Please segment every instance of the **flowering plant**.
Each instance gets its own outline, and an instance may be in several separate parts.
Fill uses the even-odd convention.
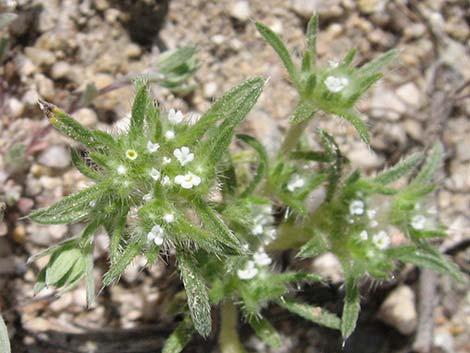
[[[307,30],[307,46],[300,69],[296,66],[280,38],[266,26],[256,23],[259,32],[279,55],[299,95],[299,101],[292,115],[290,128],[278,153],[271,157],[256,138],[243,134],[235,134],[235,130],[255,104],[266,82],[263,78],[248,79],[223,95],[198,120],[175,110],[162,111],[151,97],[146,79],[136,80],[136,95],[128,128],[116,135],[101,131],[90,131],[54,105],[40,100],[39,105],[55,129],[85,146],[85,154],[72,148],[72,160],[78,170],[92,180],[93,184],[48,208],[35,210],[28,216],[35,222],[49,224],[88,223],[83,232],[34,256],[31,260],[51,254],[48,264],[39,273],[36,291],[51,285],[65,292],[85,278],[88,302],[94,299],[93,254],[94,236],[102,227],[109,236],[109,269],[103,278],[103,285],[107,286],[118,280],[125,268],[140,254],[145,255],[150,266],[162,254],[174,255],[188,302],[179,310],[183,318],[165,344],[163,352],[181,352],[195,331],[206,338],[212,331],[211,308],[221,307],[220,347],[223,353],[244,351],[236,330],[238,312],[267,345],[279,346],[282,338],[263,316],[263,308],[273,302],[293,313],[321,325],[341,331],[344,341],[353,333],[360,308],[359,283],[365,276],[385,280],[390,277],[397,260],[427,267],[462,280],[460,271],[428,243],[429,238],[445,236],[444,229],[426,208],[427,197],[435,188],[432,178],[443,157],[442,145],[436,144],[427,158],[418,152],[372,178],[364,178],[358,170],[352,170],[332,135],[321,129],[316,130],[323,150],[312,150],[299,139],[318,111],[343,117],[354,126],[365,143],[369,141],[367,128],[353,106],[367,89],[381,77],[380,70],[396,56],[394,50],[358,68],[352,66],[355,50],[349,51],[341,62],[324,67],[316,62],[317,17],[313,16]],[[312,258],[329,251],[338,257],[345,273],[345,292],[344,307],[341,315],[298,301],[291,285],[325,280],[316,274],[289,269],[281,270],[276,264],[275,253],[294,248],[298,258]],[[325,194],[317,207],[311,207],[309,197],[320,189]],[[397,189],[393,183],[409,174],[414,176],[406,186]],[[235,138],[241,142],[242,151],[229,148]]]

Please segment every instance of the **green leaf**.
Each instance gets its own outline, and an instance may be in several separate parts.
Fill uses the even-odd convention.
[[[326,162],[330,161],[328,157],[324,152],[314,151],[295,151],[290,154],[290,158],[294,160],[303,160],[321,162]]]
[[[265,81],[261,78],[252,78],[243,82],[237,86],[231,89],[215,102],[207,112],[201,116],[195,125],[190,128],[182,138],[181,145],[188,145],[201,140],[206,131],[214,127],[217,122],[221,120],[228,120],[232,119],[239,123],[252,108],[262,90]]]
[[[129,134],[135,137],[142,136],[143,132],[144,121],[147,108],[150,101],[149,92],[149,88],[146,81],[140,79],[136,80],[135,84],[137,92],[134,101],[132,108],[130,126]]]
[[[72,268],[79,259],[81,255],[81,251],[77,248],[73,248],[67,249],[58,250],[52,257],[48,265],[47,265],[45,281],[46,285],[56,285]]]
[[[316,43],[318,28],[319,19],[318,15],[314,14],[310,19],[308,23],[306,36],[307,38],[307,51],[309,55],[311,62],[311,67],[315,67],[317,53],[316,52]]]
[[[264,342],[271,347],[276,348],[281,346],[282,342],[281,338],[279,334],[276,330],[269,322],[269,321],[263,318],[255,317],[249,318],[249,323],[256,333],[259,338]]]
[[[164,53],[159,57],[156,67],[159,72],[163,74],[168,74],[172,72],[188,62],[188,60],[192,59],[196,53],[196,48],[192,46],[185,47],[179,48],[178,49]]]
[[[190,321],[185,318],[185,320],[181,321],[177,326],[175,330],[169,337],[165,343],[163,348],[162,353],[178,353],[182,352],[185,347],[189,342],[194,332],[194,329]]]
[[[146,239],[142,238],[143,239],[135,239],[131,242],[117,259],[111,266],[107,273],[103,276],[103,285],[106,286],[110,285],[112,282],[117,281],[124,271],[128,266],[141,251],[145,244]]]
[[[72,248],[76,246],[77,246],[79,238],[78,237],[74,237],[65,240],[46,249],[28,258],[27,263],[28,264],[30,264],[38,259],[42,257],[47,256],[55,252],[60,248]]]
[[[193,199],[193,203],[196,209],[198,216],[202,219],[203,223],[211,232],[215,239],[214,240],[218,241],[224,244],[230,248],[235,250],[240,249],[240,245],[239,241],[236,237],[225,224],[218,216],[212,208],[203,200],[199,198]]]
[[[155,141],[159,141],[162,130],[161,123],[161,114],[160,109],[156,102],[155,101],[149,103],[146,118],[147,123],[149,131],[150,131],[151,135]]]
[[[33,211],[30,213],[29,218],[38,223],[43,224],[66,224],[79,222],[87,217],[92,209],[90,202],[95,201],[105,193],[107,192],[107,188],[101,184],[90,187],[64,198],[49,208],[44,208]]]
[[[352,110],[341,110],[337,112],[339,115],[350,122],[354,127],[363,141],[368,145],[370,144],[369,137],[369,131],[367,126],[359,116],[357,113]]]
[[[444,152],[443,147],[441,143],[437,142],[434,145],[429,156],[426,159],[425,163],[421,168],[419,172],[409,185],[409,187],[422,186],[427,185],[432,179],[435,173],[441,165],[444,157]]]
[[[305,258],[312,258],[320,255],[327,251],[328,251],[328,244],[322,236],[317,234],[313,234],[313,237],[306,243],[301,247],[296,257]]]
[[[314,106],[311,102],[307,101],[300,101],[298,105],[296,107],[290,119],[290,122],[294,124],[298,124],[308,120],[312,117],[316,110]]]
[[[299,87],[299,74],[297,69],[294,64],[290,55],[287,49],[282,41],[276,33],[266,26],[258,22],[257,21],[256,26],[257,30],[276,52],[280,58],[289,74],[290,77],[296,87]]]
[[[258,156],[258,166],[255,174],[252,180],[246,189],[246,190],[241,193],[240,197],[245,197],[250,195],[255,189],[264,176],[268,165],[268,157],[265,149],[263,145],[255,138],[248,135],[242,134],[238,134],[237,137],[238,138],[246,143],[250,146],[257,152]]]
[[[379,72],[383,67],[391,62],[398,54],[398,50],[393,49],[379,56],[371,61],[367,63],[357,70],[357,76],[371,75]]]
[[[77,168],[78,171],[89,178],[93,180],[98,180],[100,175],[89,167],[76,149],[72,148],[71,151],[71,157],[73,165]]]
[[[1,314],[0,315],[0,352],[5,353],[11,353],[11,349],[9,339],[7,328],[5,323]]]
[[[49,120],[49,121],[57,130],[63,134],[84,145],[87,147],[92,148],[96,146],[96,141],[91,131],[86,128],[66,113],[54,105],[50,103],[46,102],[42,100],[38,100],[38,104],[45,115]]]
[[[13,13],[4,13],[0,14],[0,30],[1,30],[7,26],[17,18],[17,15]]]
[[[409,173],[419,164],[423,157],[422,153],[416,153],[403,160],[398,163],[392,167],[382,172],[378,175],[372,180],[374,183],[378,183],[382,185],[386,185],[398,180]]]
[[[343,59],[340,64],[341,67],[348,67],[353,61],[357,53],[357,49],[355,48],[352,49],[348,51],[348,52]]]
[[[85,272],[86,294],[86,299],[87,307],[91,306],[94,300],[95,296],[95,284],[93,270],[94,266],[93,255],[92,250],[90,253],[86,255],[85,262]]]
[[[334,329],[339,329],[341,322],[339,318],[334,314],[322,308],[296,302],[290,299],[283,301],[281,300],[277,301],[277,304],[289,311],[303,318],[313,322],[320,325]]]
[[[341,321],[341,332],[344,341],[351,335],[355,328],[359,314],[360,308],[360,300],[359,291],[355,280],[352,275],[346,275],[345,284],[345,297],[343,311]]]
[[[207,337],[210,333],[212,328],[211,311],[208,293],[202,277],[198,270],[195,260],[188,255],[180,251],[177,251],[178,266],[186,292],[188,300],[188,304],[195,330],[204,337]]]

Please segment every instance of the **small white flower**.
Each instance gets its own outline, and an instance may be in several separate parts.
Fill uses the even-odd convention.
[[[171,182],[170,178],[168,176],[164,176],[162,179],[161,184],[164,186],[166,186],[170,184]]]
[[[172,140],[175,136],[175,135],[174,131],[170,130],[169,130],[165,132],[165,138],[168,140]]]
[[[131,149],[128,149],[126,152],[126,157],[131,160],[135,160],[138,156],[138,154],[135,150]]]
[[[152,241],[158,246],[162,245],[164,240],[164,232],[161,226],[157,225],[154,225],[151,230],[147,235],[147,237],[148,241]]]
[[[150,176],[151,176],[153,180],[158,181],[160,179],[161,173],[159,171],[154,168],[152,168],[150,172]]]
[[[153,153],[157,151],[160,147],[160,144],[158,143],[153,143],[150,141],[148,141],[147,144],[147,148],[148,152]]]
[[[305,182],[303,178],[302,178],[297,174],[295,174],[288,183],[287,188],[290,192],[293,192],[295,189],[303,187],[305,184]]]
[[[178,124],[182,122],[183,120],[183,115],[181,111],[173,109],[170,109],[168,113],[168,120],[173,124]]]
[[[149,194],[145,194],[143,197],[143,200],[147,202],[151,200],[152,200],[153,197],[152,193],[147,193]]]
[[[176,148],[173,153],[173,154],[177,159],[180,163],[183,166],[190,162],[194,160],[194,153],[191,153],[188,147],[184,146],[180,148]]]
[[[174,180],[175,183],[179,185],[183,188],[186,189],[190,189],[194,186],[198,186],[201,182],[201,178],[198,176],[190,172],[186,173],[188,174],[182,175],[177,175]]]
[[[244,268],[242,269],[237,270],[237,274],[240,279],[244,280],[248,280],[253,278],[257,275],[258,271],[259,270],[255,267],[255,263],[252,261],[247,261]]]
[[[374,209],[369,209],[371,210],[367,210],[367,213],[366,211],[368,217],[370,220],[374,219],[377,213],[378,212]]]
[[[328,90],[334,93],[337,93],[341,91],[348,85],[349,81],[348,79],[344,77],[328,76],[325,80],[324,82]]]
[[[171,158],[165,156],[164,158],[163,156],[163,162],[162,160],[163,165],[165,165],[171,163],[172,158],[171,160]]]
[[[364,203],[360,200],[354,200],[350,203],[349,208],[350,214],[355,215],[362,215],[364,212]]]
[[[331,68],[337,68],[339,66],[339,62],[335,60],[328,60],[328,63]]]
[[[258,250],[253,256],[254,261],[257,265],[262,266],[267,266],[271,264],[272,260],[267,254],[267,253],[262,250]]]
[[[426,222],[426,218],[422,215],[416,215],[412,218],[411,223],[411,225],[414,229],[419,230],[423,230],[425,227]]]
[[[121,165],[120,164],[117,168],[117,172],[119,175],[123,175],[125,174],[127,170],[125,166]]]
[[[173,222],[175,217],[174,216],[172,213],[168,213],[164,215],[163,218],[166,223],[171,223]]]
[[[389,247],[391,242],[391,240],[389,236],[386,232],[382,230],[373,236],[372,240],[375,245],[380,249],[383,250]]]
[[[254,235],[259,235],[263,234],[264,229],[262,224],[258,223],[259,224],[255,224],[255,225],[252,229],[253,236]]]
[[[364,241],[368,240],[368,234],[366,230],[364,230],[359,234],[359,238]]]

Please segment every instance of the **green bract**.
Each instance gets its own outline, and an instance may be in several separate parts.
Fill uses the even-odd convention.
[[[220,346],[223,353],[244,352],[236,331],[238,312],[264,342],[274,347],[282,344],[280,336],[266,318],[264,310],[270,302],[317,324],[341,331],[345,340],[354,330],[360,307],[360,282],[365,276],[387,281],[397,261],[408,262],[451,275],[459,281],[463,277],[456,267],[428,244],[428,238],[445,236],[445,230],[425,207],[428,195],[435,189],[432,178],[443,157],[442,145],[436,144],[428,157],[417,153],[372,178],[363,178],[359,170],[352,170],[332,135],[321,129],[317,131],[322,150],[312,150],[300,139],[315,112],[320,111],[345,118],[353,124],[364,141],[368,143],[368,130],[353,106],[367,89],[381,77],[380,70],[396,56],[394,50],[356,69],[352,64],[356,50],[349,51],[340,63],[322,68],[316,61],[316,41],[317,17],[312,17],[307,30],[307,49],[299,69],[295,64],[280,38],[264,25],[256,24],[259,31],[281,58],[299,95],[299,102],[291,117],[291,126],[278,153],[271,158],[257,138],[234,132],[255,104],[266,81],[261,78],[248,79],[223,95],[198,119],[189,119],[177,110],[161,111],[151,96],[147,80],[135,81],[136,94],[128,126],[117,134],[89,130],[56,106],[41,100],[39,104],[52,125],[59,131],[82,145],[83,151],[72,149],[72,160],[77,169],[92,181],[88,187],[65,198],[48,208],[34,211],[29,215],[33,221],[45,224],[87,222],[83,232],[33,257],[50,255],[49,263],[40,272],[36,290],[52,285],[64,293],[85,277],[87,285],[87,298],[90,303],[94,296],[93,267],[93,246],[95,233],[102,228],[108,233],[110,266],[102,281],[105,286],[117,281],[129,264],[140,254],[145,255],[149,264],[155,262],[160,253],[174,253],[188,305],[178,307],[183,318],[167,341],[163,352],[182,352],[195,331],[207,338],[212,330],[212,309],[221,306]],[[339,258],[345,273],[345,298],[341,317],[320,307],[300,302],[292,292],[294,286],[324,280],[316,274],[277,268],[271,252],[295,249],[299,258],[312,258],[330,251]],[[188,47],[174,56],[164,57],[159,67],[170,87],[186,77],[184,73],[195,69],[194,50]],[[310,195],[319,188],[324,188],[324,199],[314,208],[309,203]],[[396,189],[394,182],[409,175],[413,176],[406,186]],[[240,148],[229,148],[235,136]]]

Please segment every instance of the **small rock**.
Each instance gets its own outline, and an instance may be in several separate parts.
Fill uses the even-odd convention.
[[[445,353],[455,353],[454,346],[454,340],[452,336],[448,331],[444,329],[439,329],[433,336],[433,345],[438,348],[439,348]]]
[[[466,140],[462,140],[458,142],[456,146],[456,150],[457,158],[461,161],[466,162],[470,161],[470,142],[467,138]]]
[[[334,283],[338,283],[344,281],[344,275],[342,267],[340,262],[334,254],[330,253],[325,253],[314,260],[312,264],[312,271],[328,279]]]
[[[422,96],[420,91],[416,85],[416,84],[412,82],[409,82],[399,87],[396,91],[396,95],[404,102],[410,106],[416,108],[420,107],[422,103]]]
[[[303,18],[308,20],[315,13],[319,15],[322,18],[336,17],[341,15],[343,13],[343,9],[341,5],[342,0],[331,0],[327,1],[321,0],[290,0],[290,4],[293,11],[298,15]]]
[[[41,74],[36,74],[35,76],[35,80],[37,84],[39,94],[44,98],[51,100],[54,98],[55,94],[54,84],[52,80]]]
[[[50,51],[41,48],[35,47],[25,47],[24,51],[27,57],[38,67],[52,65],[56,60],[54,54]]]
[[[378,315],[379,319],[395,328],[404,335],[411,335],[416,330],[417,322],[417,313],[415,305],[415,293],[407,286],[400,286],[393,290],[388,296],[382,304],[379,310]]]
[[[62,169],[67,168],[70,164],[70,157],[69,152],[64,146],[60,145],[53,145],[48,148],[40,154],[38,158],[38,162],[46,166],[51,168]]]
[[[423,135],[423,130],[422,126],[419,122],[414,119],[407,119],[404,123],[404,128],[407,134],[417,141],[420,141]]]
[[[394,92],[386,88],[381,85],[377,85],[373,92],[373,95],[371,101],[371,114],[376,117],[380,118],[384,118],[391,121],[396,121],[400,119],[401,115],[405,113],[407,109],[405,104],[401,100]]]
[[[203,89],[204,95],[207,98],[215,97],[213,96],[216,95],[218,88],[217,83],[215,82],[209,82],[205,84]]]
[[[13,118],[17,118],[21,116],[23,114],[24,110],[24,104],[19,100],[13,97],[14,98],[9,99],[7,103],[7,111],[10,117]]]
[[[384,163],[384,158],[371,150],[365,144],[361,142],[361,143],[354,144],[350,153],[348,153],[348,158],[350,159],[353,166],[362,169],[368,170],[375,169],[381,167]]]
[[[60,61],[58,62],[57,62],[52,66],[51,73],[52,78],[57,79],[67,79],[74,82],[78,84],[80,83],[82,79],[79,74],[75,67],[68,63],[64,61]]]
[[[128,45],[127,45],[124,51],[126,56],[131,59],[139,58],[141,56],[142,52],[141,48],[137,44],[131,43]]]
[[[37,92],[36,88],[32,87],[34,88],[29,89],[24,95],[22,99],[25,104],[29,107],[33,107],[37,106],[37,102],[40,97],[38,92]]]
[[[358,7],[361,13],[370,14],[377,12],[381,12],[385,10],[386,1],[382,0],[359,0],[358,3]]]
[[[23,197],[19,199],[17,203],[17,206],[23,216],[29,213],[32,208],[34,204],[34,202],[32,199]]]
[[[241,22],[245,22],[249,19],[251,15],[251,11],[250,6],[248,1],[236,1],[231,7],[230,5],[229,12],[230,16],[240,21]]]
[[[93,127],[97,124],[98,120],[98,117],[94,110],[87,108],[81,108],[72,114],[75,119],[83,125],[87,127]]]

